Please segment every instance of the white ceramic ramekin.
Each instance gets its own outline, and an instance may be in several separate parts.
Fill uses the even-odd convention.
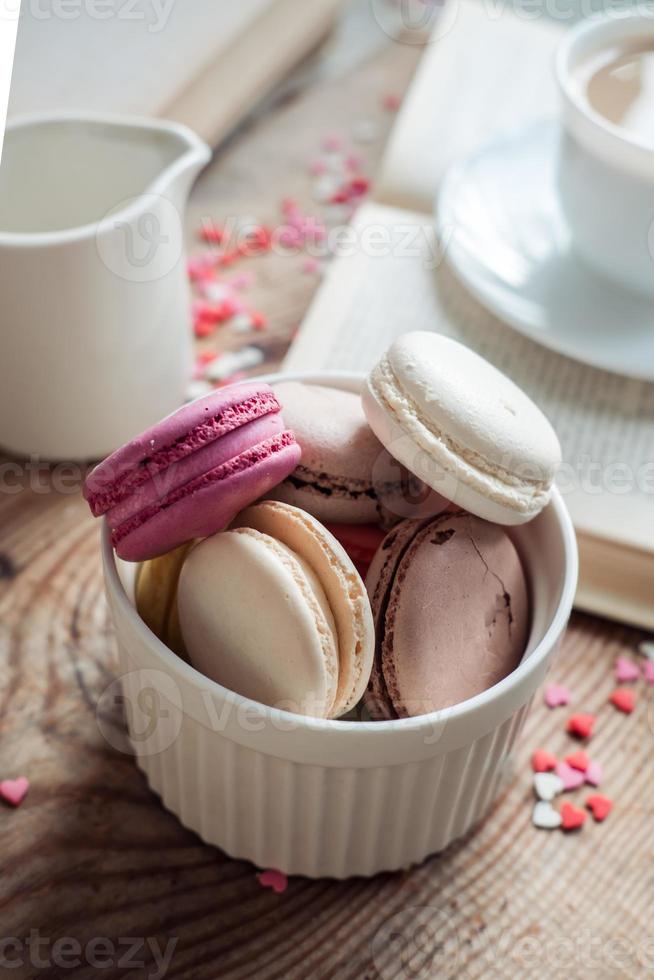
[[[138,617],[131,601],[135,568],[115,560],[105,527],[103,551],[107,593],[117,632],[122,690],[130,737],[140,767],[163,802],[189,828],[230,855],[294,874],[343,878],[405,867],[441,850],[480,820],[497,794],[505,767],[533,696],[542,681],[570,614],[577,578],[577,552],[573,527],[560,495],[555,490],[551,504],[531,523],[509,530],[525,563],[532,593],[533,623],[528,649],[521,665],[498,685],[465,703],[422,717],[385,722],[328,721],[297,716],[252,702],[205,678],[165,647]],[[361,375],[302,375],[302,380],[359,390]]]

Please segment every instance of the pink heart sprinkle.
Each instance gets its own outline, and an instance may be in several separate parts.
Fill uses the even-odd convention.
[[[271,888],[277,894],[281,894],[287,889],[288,881],[286,874],[277,870],[271,869],[261,872],[258,876],[260,883],[263,887]]]
[[[560,706],[564,706],[570,703],[571,697],[571,692],[565,686],[557,684],[551,684],[546,688],[545,695],[545,702],[548,707],[553,708]]]
[[[643,675],[647,684],[654,684],[654,661],[649,660],[644,663],[643,668]]]
[[[555,772],[563,782],[564,791],[573,790],[583,785],[585,781],[586,775],[584,772],[575,769],[563,761],[558,763],[555,768]]]
[[[601,764],[591,760],[584,774],[586,783],[587,783],[596,787],[601,784],[603,777],[603,770]]]
[[[636,663],[626,657],[619,657],[616,661],[614,669],[614,674],[617,681],[623,683],[637,681],[640,677],[640,669]]]
[[[0,796],[14,807],[18,807],[26,795],[29,788],[29,780],[25,777],[19,777],[13,780],[9,779],[0,782]]]

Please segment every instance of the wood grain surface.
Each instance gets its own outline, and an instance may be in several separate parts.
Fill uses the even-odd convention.
[[[531,712],[505,792],[476,832],[416,868],[401,873],[341,883],[292,879],[283,895],[262,888],[254,867],[206,846],[162,808],[124,748],[121,718],[101,696],[114,679],[115,648],[101,577],[98,528],[81,499],[77,474],[58,467],[29,468],[4,458],[0,514],[0,778],[28,775],[32,788],[19,810],[0,804],[0,954],[6,958],[0,977],[166,977],[184,980],[319,978],[402,980],[406,978],[645,978],[654,975],[652,904],[654,881],[654,688],[640,690],[636,713],[626,718],[608,704],[615,656],[633,653],[641,635],[598,619],[575,616],[551,675],[574,690],[576,708],[600,714],[590,753],[605,765],[604,791],[617,803],[603,826],[589,821],[580,834],[538,831],[531,826],[532,791],[528,757],[537,745],[562,755],[574,745],[563,729],[569,709],[550,711],[539,701]],[[415,47],[390,43],[346,74],[311,83],[237,136],[198,183],[189,215],[190,234],[203,217],[247,213],[273,221],[282,195],[308,198],[306,160],[327,130],[346,130],[360,118],[375,117],[384,131],[392,122],[379,109],[383,93],[404,89],[420,53]],[[257,267],[256,304],[267,312],[271,327],[259,336],[269,365],[278,362],[318,283],[298,270],[298,260],[270,255]],[[233,348],[245,340],[223,329],[210,343]],[[373,171],[384,140],[363,148]]]

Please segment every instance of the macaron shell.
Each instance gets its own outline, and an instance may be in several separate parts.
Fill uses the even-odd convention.
[[[531,399],[511,380],[473,350],[450,338],[433,332],[418,331],[403,335],[388,349],[388,362],[404,393],[423,418],[433,420],[439,431],[444,432],[450,440],[493,463],[532,466],[541,472],[544,478],[552,478],[561,461],[561,451],[558,439],[548,420]]]
[[[330,717],[339,717],[360,701],[365,691],[374,658],[374,630],[370,605],[364,585],[350,558],[335,537],[311,515],[299,508],[275,501],[266,501],[248,508],[237,517],[233,526],[253,528],[281,542],[304,560],[315,572],[327,597],[335,621],[338,638],[339,664],[338,687]]]
[[[182,631],[192,664],[205,675],[233,691],[261,703],[308,715],[325,715],[332,706],[336,691],[338,664],[333,627],[324,616],[323,609],[328,608],[326,597],[322,596],[322,605],[315,599],[320,587],[282,545],[252,529],[242,528],[212,536],[195,547],[183,565],[178,588],[178,602]]]
[[[552,481],[561,459],[558,440],[545,416],[518,387],[475,353],[448,338],[436,334],[419,332],[401,337],[372,371],[362,394],[363,407],[372,429],[387,449],[411,471],[445,497],[483,518],[508,525],[524,523],[538,514],[549,500]]]
[[[194,542],[189,542],[159,557],[145,562],[138,569],[135,587],[135,600],[138,613],[152,632],[173,651],[186,660],[187,656],[180,630],[177,603],[177,585],[182,566]]]
[[[401,484],[402,473],[398,463],[387,453],[370,428],[363,413],[359,397],[350,391],[296,382],[281,382],[273,386],[282,406],[286,425],[293,430],[302,450],[301,466],[274,492],[274,498],[305,509],[323,522],[350,523],[372,523],[378,521],[387,491]]]
[[[520,559],[510,538],[502,528],[470,515],[444,515],[418,529],[399,562],[386,601],[381,648],[381,666],[385,686],[398,717],[414,716],[459,703],[495,685],[518,665],[526,647],[530,618],[527,586]]]
[[[296,442],[273,450],[263,444],[249,451],[256,460],[241,468],[239,456],[225,465],[231,471],[213,480],[214,470],[198,478],[200,486],[189,485],[189,493],[184,495],[185,488],[180,488],[180,497],[172,505],[156,510],[114,545],[118,555],[126,561],[139,561],[159,556],[191,539],[206,537],[225,527],[242,508],[267,493],[293,470],[300,458],[300,449]]]
[[[107,512],[106,519],[112,530],[180,487],[238,457],[252,447],[263,443],[284,431],[285,427],[280,412],[275,412],[246,423],[169,466],[138,487],[126,498]]]
[[[371,426],[393,455],[433,489],[440,498],[455,502],[458,506],[487,520],[509,526],[525,523],[537,515],[549,498],[549,490],[534,500],[531,491],[523,493],[516,488],[507,489],[492,476],[472,469],[449,448],[438,446],[435,452],[430,435],[420,431],[420,422],[410,417],[403,418],[401,426],[390,412],[387,406],[379,397],[378,392],[368,382],[362,392],[362,401]]]
[[[274,387],[281,403],[286,424],[293,430],[302,449],[302,462],[291,475],[270,494],[271,498],[302,508],[326,524],[359,524],[378,523],[389,528],[400,519],[436,514],[444,508],[446,501],[419,481],[382,446],[367,422],[358,396],[349,391],[295,382],[282,382]]]
[[[374,664],[366,691],[365,704],[372,718],[378,720],[388,720],[398,717],[386,687],[381,662],[381,640],[383,633],[387,601],[401,558],[417,532],[427,522],[418,520],[405,520],[390,531],[378,548],[371,562],[365,582],[371,604],[375,634],[377,638]]]
[[[152,477],[153,472],[168,468],[173,463],[232,431],[253,418],[280,410],[271,386],[257,381],[227,386],[183,406],[117,450],[96,466],[85,481],[83,492],[94,514],[98,516],[117,503],[126,489],[130,491]],[[111,501],[112,485],[126,481],[126,485],[117,494],[117,500]],[[148,460],[148,465],[144,468],[143,461]]]

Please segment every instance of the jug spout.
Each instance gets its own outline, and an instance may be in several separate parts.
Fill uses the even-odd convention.
[[[169,134],[170,138],[179,141],[180,153],[161,173],[158,182],[160,192],[171,198],[181,209],[184,205],[191,187],[199,173],[211,159],[211,151],[207,144],[203,141],[191,130],[182,124],[163,122],[158,125]]]

